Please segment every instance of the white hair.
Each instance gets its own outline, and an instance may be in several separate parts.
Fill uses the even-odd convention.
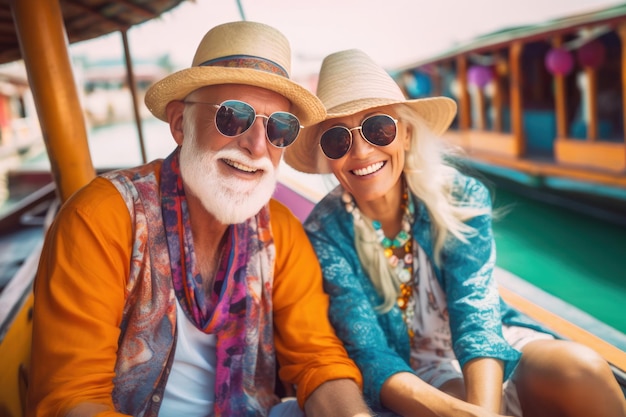
[[[199,146],[198,140],[205,139],[196,137],[194,127],[196,114],[193,106],[185,106],[183,124],[184,140],[180,153],[180,167],[186,192],[193,195],[199,199],[206,210],[223,224],[235,224],[240,223],[257,214],[269,201],[276,187],[278,172],[269,158],[252,159],[238,149],[231,147],[214,151],[207,151]],[[255,181],[238,179],[234,176],[227,176],[220,173],[217,165],[219,159],[234,161],[248,167],[262,171],[263,175]]]
[[[452,194],[453,182],[459,171],[449,161],[448,157],[455,153],[442,140],[431,132],[418,114],[408,105],[397,105],[395,109],[400,120],[410,128],[410,147],[405,156],[404,176],[409,189],[425,206],[431,219],[435,265],[440,265],[442,250],[448,238],[454,238],[466,243],[468,237],[476,233],[475,229],[465,223],[468,219],[491,212],[489,208],[477,208],[459,204]],[[355,246],[362,265],[376,289],[383,299],[383,303],[377,308],[383,312],[389,311],[396,302],[400,283],[385,257],[370,221],[355,218]]]

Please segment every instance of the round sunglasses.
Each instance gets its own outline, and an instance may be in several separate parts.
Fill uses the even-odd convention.
[[[335,126],[330,128],[323,132],[320,138],[320,146],[324,154],[330,159],[339,159],[346,155],[352,146],[353,140],[352,130],[360,130],[363,137],[367,142],[373,145],[382,147],[391,144],[397,136],[397,120],[386,114],[378,114],[366,118],[362,121],[361,125],[353,128],[349,128],[342,126]]]
[[[217,109],[214,119],[215,126],[222,135],[229,137],[235,137],[243,134],[253,125],[257,117],[263,118],[265,128],[266,138],[271,145],[278,148],[283,148],[292,144],[296,139],[302,126],[301,126],[298,118],[291,113],[278,111],[271,114],[269,116],[257,114],[251,105],[242,101],[236,100],[227,100],[219,104],[191,101],[183,101],[187,104],[203,104],[212,106]]]

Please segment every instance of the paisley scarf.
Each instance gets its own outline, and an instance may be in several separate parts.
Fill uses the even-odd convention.
[[[272,328],[272,307],[271,300],[273,271],[275,252],[270,227],[269,209],[266,205],[257,215],[240,224],[230,225],[226,232],[225,243],[211,293],[207,295],[202,285],[203,279],[196,266],[196,257],[203,254],[195,254],[187,204],[179,166],[179,151],[174,151],[163,163],[161,174],[161,190],[162,212],[175,294],[185,314],[198,329],[217,336],[216,354],[217,358],[214,411],[216,416],[240,415],[244,416],[264,416],[277,399],[274,395],[275,365]]]

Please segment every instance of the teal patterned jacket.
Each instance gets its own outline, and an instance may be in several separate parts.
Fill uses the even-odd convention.
[[[349,354],[363,373],[365,396],[371,407],[380,408],[380,391],[383,384],[389,377],[398,372],[413,372],[409,365],[410,348],[407,332],[400,310],[397,306],[386,313],[379,314],[375,308],[382,300],[361,266],[354,245],[354,228],[351,214],[347,213],[341,200],[342,189],[339,185],[317,204],[305,222],[305,228],[320,261],[323,271],[325,289],[330,296],[330,319]],[[415,220],[412,231],[414,238],[430,259],[440,284],[446,294],[454,353],[462,366],[474,358],[489,357],[503,360],[505,367],[505,380],[509,377],[519,361],[521,353],[510,346],[502,336],[502,324],[519,325],[545,331],[540,325],[507,305],[500,297],[493,275],[495,260],[495,244],[492,232],[492,214],[475,217],[467,222],[478,231],[467,244],[450,238],[443,251],[441,267],[434,266],[430,217],[422,202],[413,196],[416,206]],[[491,207],[491,198],[488,189],[476,179],[458,173],[454,183],[453,195],[463,204],[478,207]]]

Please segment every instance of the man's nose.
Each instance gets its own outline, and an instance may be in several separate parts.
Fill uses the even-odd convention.
[[[248,151],[251,156],[260,156],[265,155],[267,147],[266,132],[266,118],[258,114],[251,127],[240,137],[240,146]]]

